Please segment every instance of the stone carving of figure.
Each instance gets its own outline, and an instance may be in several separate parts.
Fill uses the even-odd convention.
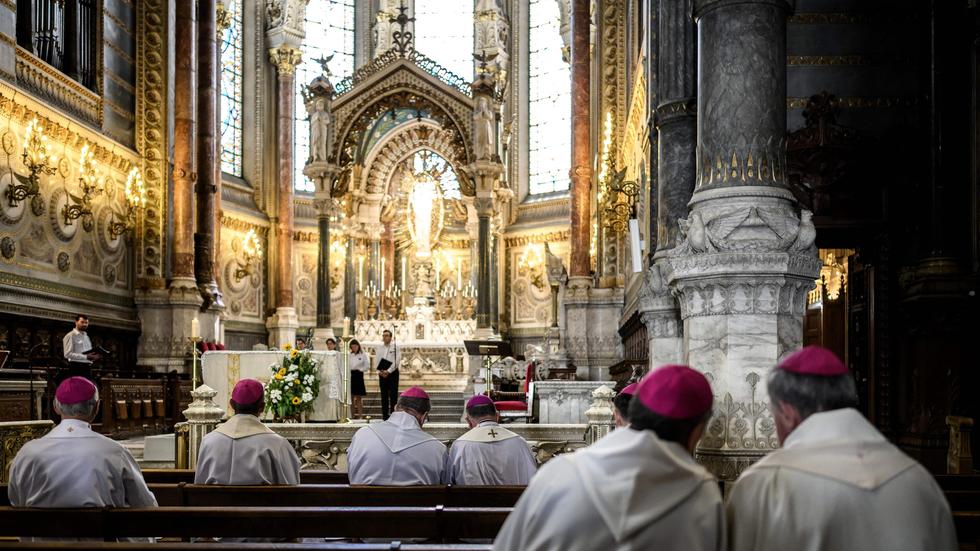
[[[329,111],[326,106],[326,101],[322,98],[314,99],[313,109],[310,113],[310,160],[314,162],[321,161],[327,161],[331,138],[331,116]]]
[[[491,159],[496,151],[494,139],[494,112],[489,98],[483,94],[478,97],[476,108],[474,112],[474,152],[476,159],[483,160]]]

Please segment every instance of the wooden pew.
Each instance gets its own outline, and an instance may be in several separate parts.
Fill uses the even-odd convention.
[[[0,551],[7,549],[42,551],[228,551],[233,548],[242,548],[242,545],[232,546],[226,543],[122,543],[90,542],[34,543],[0,542]],[[278,543],[249,543],[246,548],[251,551],[430,551],[491,551],[492,544],[404,544],[400,542],[367,544],[361,543],[304,543],[300,544]]]
[[[182,483],[193,484],[195,471],[191,469],[144,469],[142,473],[147,484],[155,483],[164,484],[168,483],[173,484]],[[349,484],[348,472],[312,470],[301,470],[300,475],[300,483],[305,484]]]
[[[348,507],[287,507],[269,508],[247,507],[166,507],[143,509],[97,509],[45,509],[0,507],[0,536],[88,538],[162,537],[181,538],[204,537],[267,537],[411,538],[444,541],[455,541],[465,538],[493,539],[512,509],[508,508],[446,508],[440,507],[384,507],[370,508]]]

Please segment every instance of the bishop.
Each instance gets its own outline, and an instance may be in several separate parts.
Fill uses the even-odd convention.
[[[499,425],[499,415],[492,400],[484,395],[476,395],[467,402],[465,408],[465,418],[471,430],[455,440],[449,452],[447,471],[448,482],[457,485],[527,485],[537,470],[537,463],[525,440],[513,432]]]

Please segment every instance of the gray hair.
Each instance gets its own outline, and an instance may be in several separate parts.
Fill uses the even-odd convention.
[[[94,417],[99,400],[98,390],[96,390],[92,398],[86,401],[70,404],[62,404],[55,398],[54,402],[62,417],[82,418]]]
[[[851,374],[831,377],[799,374],[776,368],[769,374],[767,385],[769,396],[773,403],[781,402],[792,405],[799,413],[802,420],[815,413],[832,410],[858,407],[858,400],[855,381]]]

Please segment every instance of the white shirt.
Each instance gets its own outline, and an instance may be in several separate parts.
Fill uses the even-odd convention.
[[[349,354],[349,367],[351,371],[357,371],[364,372],[370,370],[371,366],[370,357],[365,353],[361,352],[356,354]]]
[[[299,485],[300,460],[288,441],[271,430],[253,415],[236,414],[203,438],[199,452],[194,484],[251,485]]]
[[[377,349],[377,359],[376,366],[383,359],[389,360],[392,364],[386,371],[389,373],[393,373],[399,369],[400,352],[399,346],[392,341],[389,345],[380,345]]]
[[[66,419],[44,436],[25,444],[17,454],[11,466],[8,494],[11,504],[16,507],[72,508],[82,507],[156,507],[157,501],[144,482],[140,468],[128,451],[119,443],[93,431],[88,423],[80,420]]]
[[[791,549],[801,551],[827,551],[844,549],[879,550],[956,550],[958,546],[950,509],[942,492],[933,478],[923,467],[895,447],[856,410],[848,408],[814,414],[802,422],[787,438],[782,449],[773,452],[745,471],[732,488],[726,504],[733,551]]]
[[[67,361],[90,364],[92,363],[83,353],[92,349],[91,342],[86,332],[74,329],[65,335],[63,342],[64,356]]]
[[[348,449],[349,479],[351,484],[408,486],[406,485],[437,485],[445,482],[446,446],[430,435],[422,431],[414,417],[402,411],[394,411],[387,421],[367,425],[356,432]]]
[[[725,548],[725,528],[721,496],[716,480],[678,444],[660,440],[653,432],[619,428],[589,447],[568,455],[563,455],[550,460],[531,481],[505,522],[494,542],[494,551],[597,550],[653,550],[720,551]]]
[[[537,470],[537,463],[526,441],[518,435],[502,427],[494,421],[484,421],[453,442],[447,461],[447,482],[451,484],[464,485],[527,485]]]

